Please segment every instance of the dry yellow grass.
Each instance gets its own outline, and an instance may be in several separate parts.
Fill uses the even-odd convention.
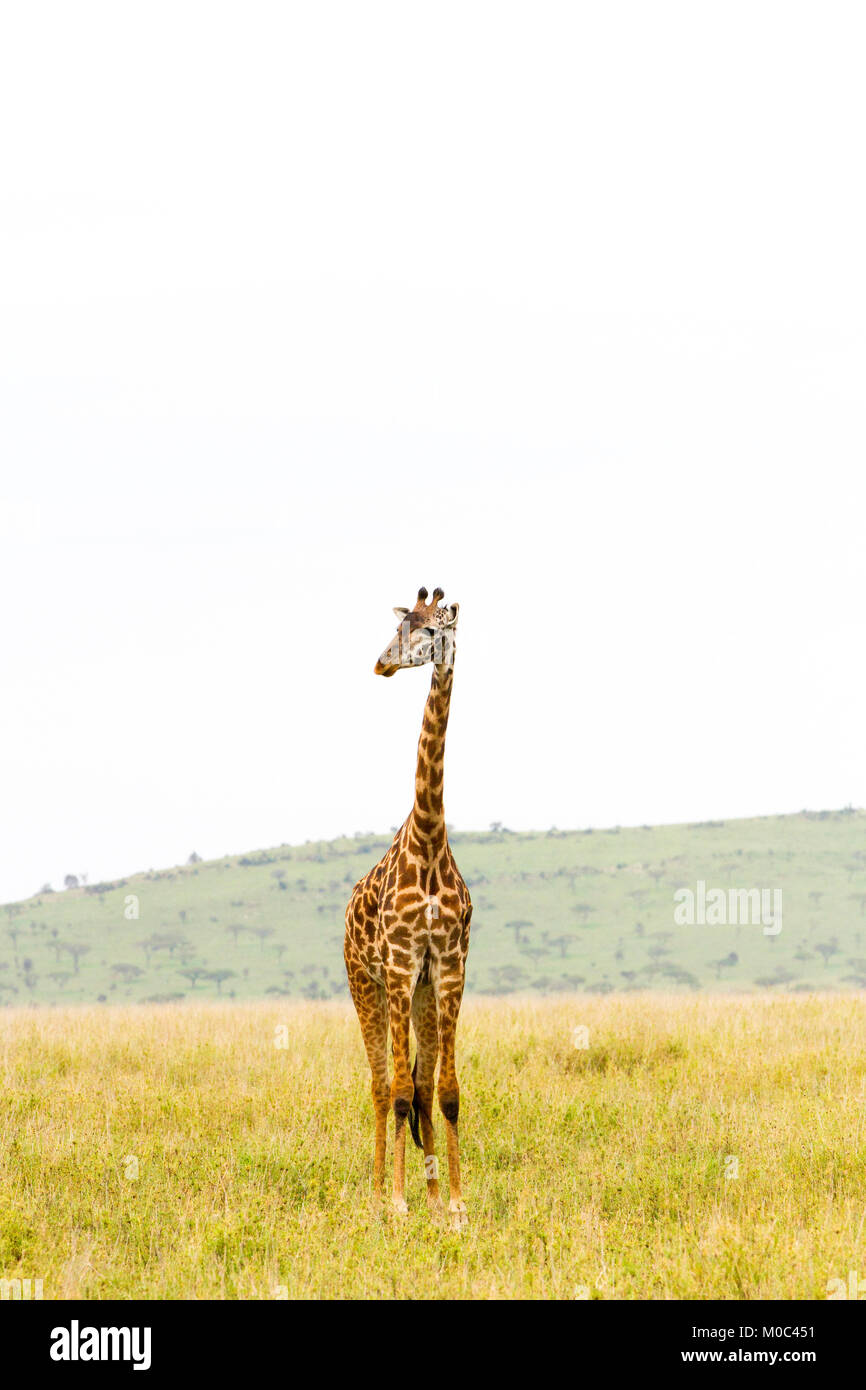
[[[370,1204],[372,1121],[367,1072],[355,1016],[343,1004],[186,1006],[0,1011],[0,1277],[42,1279],[45,1297],[125,1298],[422,1297],[495,1298],[824,1298],[828,1280],[866,1271],[866,1015],[858,997],[670,997],[628,997],[467,1001],[460,1030],[461,1126],[470,1228],[459,1235],[432,1225],[426,1211],[421,1156],[409,1146],[409,1221],[382,1219]],[[573,1029],[588,1028],[588,1048],[576,1047]]]

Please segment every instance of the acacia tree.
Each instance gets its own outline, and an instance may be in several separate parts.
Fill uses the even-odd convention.
[[[79,974],[79,964],[80,958],[89,953],[92,948],[85,943],[79,942],[69,942],[64,944],[63,948],[68,954],[72,956],[75,974]]]
[[[166,949],[173,958],[175,950],[182,950],[190,946],[189,938],[183,933],[173,931],[165,933],[153,933],[149,940],[150,950],[154,951]],[[137,944],[144,946],[143,941]]]
[[[193,989],[195,989],[197,981],[204,977],[209,973],[204,969],[199,967],[192,967],[178,971],[181,975],[189,980]]]
[[[540,947],[533,947],[525,945],[520,948],[521,954],[531,959],[536,967],[540,959],[549,954],[547,950]]]
[[[728,956],[708,963],[710,967],[716,969],[716,980],[721,979],[721,970],[731,968],[738,963],[738,954],[732,951]]]
[[[223,982],[236,976],[236,972],[230,969],[220,969],[218,970],[206,972],[206,978],[214,981],[217,985],[217,989],[220,994]]]
[[[144,972],[137,965],[119,962],[111,966],[111,972],[123,979],[124,983],[129,983],[133,980],[141,976]]]
[[[568,949],[571,944],[571,938],[564,934],[559,936],[549,938],[548,944],[553,947],[558,948],[561,960],[566,958]]]

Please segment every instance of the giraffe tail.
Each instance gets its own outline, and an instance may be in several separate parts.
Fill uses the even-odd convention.
[[[413,1141],[419,1149],[423,1149],[423,1145],[420,1133],[420,1114],[417,1088],[415,1088],[413,1099],[409,1115],[409,1126]],[[415,1086],[415,1082],[417,1067],[417,1055],[416,1057],[412,1072],[413,1087]]]

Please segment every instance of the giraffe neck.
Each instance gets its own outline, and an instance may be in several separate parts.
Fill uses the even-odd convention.
[[[453,664],[435,665],[425,709],[418,749],[413,816],[414,825],[425,839],[444,839],[443,783],[444,751],[453,680]]]

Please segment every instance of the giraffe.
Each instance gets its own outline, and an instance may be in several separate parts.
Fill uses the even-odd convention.
[[[429,1210],[435,1217],[444,1212],[439,1187],[433,1120],[434,1077],[439,1062],[438,1101],[445,1122],[449,1180],[449,1220],[455,1230],[468,1221],[461,1191],[458,1139],[459,1088],[455,1068],[455,1035],[464,986],[472,903],[449,846],[443,811],[443,767],[445,738],[452,690],[458,604],[439,606],[445,592],[438,587],[427,604],[428,591],[421,587],[414,609],[394,608],[400,622],[396,637],[375,663],[375,673],[390,678],[398,670],[431,663],[433,671],[418,747],[413,808],[383,858],[356,884],[347,908],[344,954],[349,984],[371,1070],[375,1129],[373,1184],[376,1201],[382,1200],[389,1108],[394,1109],[395,1127],[392,1210],[405,1217],[405,1150],[407,1117],[415,1145],[423,1149]],[[390,1030],[394,1068],[393,1079],[389,1082],[387,1045]],[[410,1070],[410,1022],[416,1038],[416,1061]]]

